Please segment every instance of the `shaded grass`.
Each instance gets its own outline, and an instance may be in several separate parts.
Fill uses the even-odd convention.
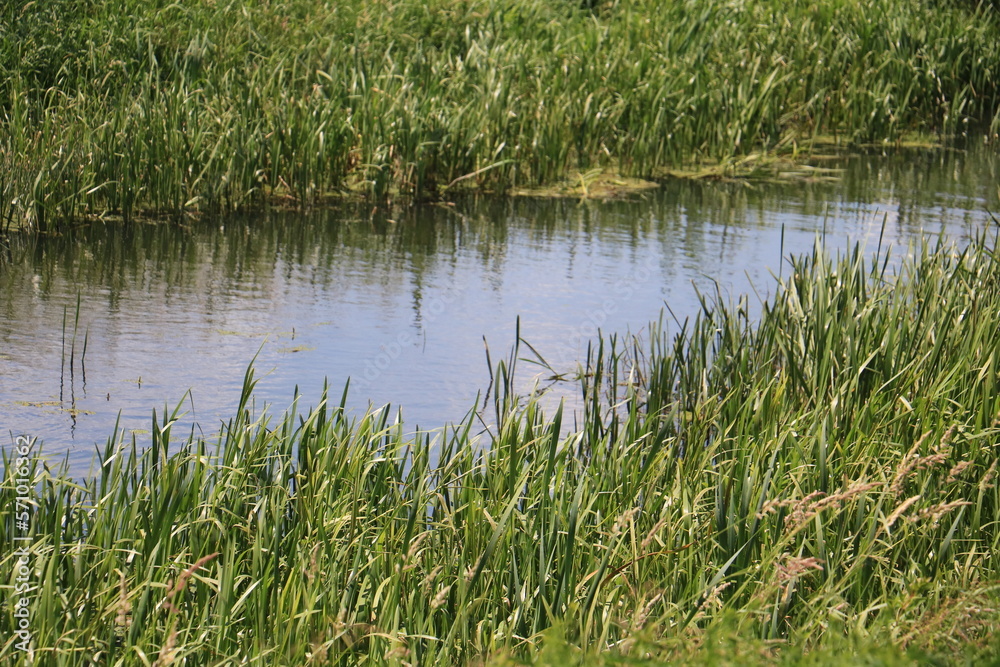
[[[997,134],[1000,15],[988,4],[858,0],[830,2],[630,1],[589,3],[531,0],[435,0],[429,3],[298,0],[174,3],[107,0],[32,2],[17,0],[0,9],[0,226],[28,225],[43,231],[70,218],[111,212],[128,220],[137,214],[255,207],[276,196],[305,207],[332,190],[437,198],[456,188],[503,190],[555,183],[571,174],[612,167],[623,175],[648,178],[701,159],[717,161],[760,151],[798,151],[815,137],[832,135],[845,144],[896,140],[908,133],[956,135],[973,127]]]
[[[984,236],[962,250],[943,242],[911,248],[899,264],[855,251],[833,259],[821,249],[790,261],[789,273],[755,322],[746,303],[706,297],[702,314],[670,333],[663,326],[647,341],[598,340],[580,375],[586,407],[579,430],[564,435],[561,410],[546,418],[535,401],[513,395],[518,349],[495,365],[492,417],[472,414],[439,434],[408,434],[387,408],[352,418],[327,392],[315,408],[292,407],[276,419],[253,408],[254,373],[248,371],[239,408],[216,441],[170,433],[177,414],[154,416],[146,445],[109,438],[92,477],[77,482],[34,457],[31,619],[35,655],[46,664],[443,664],[532,659],[563,653],[604,659],[685,660],[757,654],[765,658],[878,654],[874,647],[889,644],[889,661],[920,655],[996,658],[998,525],[997,448],[1000,441],[1000,340],[995,331],[1000,305],[1000,261]],[[0,582],[12,595],[17,562],[9,513],[0,522]],[[14,617],[4,608],[0,659],[16,664]],[[0,505],[14,505],[13,465],[5,449]],[[477,435],[480,418],[495,425]]]

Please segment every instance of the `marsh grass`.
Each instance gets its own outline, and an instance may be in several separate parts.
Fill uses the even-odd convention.
[[[990,4],[867,0],[769,2],[621,0],[594,3],[530,0],[335,2],[300,0],[169,3],[113,0],[33,2],[17,0],[0,8],[0,225],[47,230],[69,219],[111,214],[130,220],[139,213],[178,216],[186,212],[255,207],[268,200],[307,207],[331,191],[433,198],[458,188],[501,190],[547,185],[596,169],[612,169],[625,176],[647,178],[706,160],[722,164],[748,154],[803,153],[815,138],[832,136],[837,143],[893,142],[911,133],[936,136],[999,131],[1000,15]]]
[[[889,644],[893,656],[995,656],[1000,498],[997,490],[1000,384],[1000,262],[985,235],[962,249],[940,241],[911,248],[896,262],[886,250],[869,259],[858,249],[833,259],[821,249],[792,260],[757,320],[746,302],[705,296],[701,315],[639,341],[597,340],[580,375],[585,407],[578,429],[565,435],[562,410],[545,417],[534,397],[518,398],[512,391],[520,350],[495,363],[490,417],[473,413],[437,434],[407,432],[388,407],[352,417],[345,411],[347,388],[305,409],[300,399],[277,418],[253,407],[254,374],[248,371],[238,409],[215,440],[171,433],[178,413],[154,415],[148,439],[113,437],[99,450],[92,476],[77,481],[40,460],[35,469],[32,620],[38,664],[459,664],[570,655],[599,664],[606,659],[693,660],[719,655],[768,660],[855,651],[859,656]],[[12,518],[0,521],[0,582],[13,582]],[[10,462],[6,455],[0,505],[13,506]],[[17,664],[12,639],[0,646],[0,660]],[[2,636],[11,637],[12,616],[0,614]]]

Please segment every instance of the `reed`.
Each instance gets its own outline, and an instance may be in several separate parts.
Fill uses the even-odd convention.
[[[989,4],[871,0],[769,2],[612,0],[595,3],[531,0],[325,2],[321,0],[227,1],[184,5],[126,0],[39,3],[15,0],[0,11],[0,222],[43,230],[74,218],[112,213],[128,220],[140,213],[166,214],[254,207],[276,198],[298,206],[312,206],[322,195],[350,190],[381,196],[437,197],[455,187],[497,190],[551,183],[579,170],[606,169],[648,178],[689,162],[805,147],[816,137],[835,137],[840,143],[892,142],[907,134],[950,136],[983,131],[997,135],[1000,14]]]
[[[792,259],[776,293],[754,317],[747,301],[705,296],[702,314],[692,320],[658,328],[646,341],[597,340],[579,376],[586,406],[577,430],[566,434],[561,409],[545,417],[534,398],[512,393],[520,349],[496,364],[491,399],[494,417],[473,412],[439,433],[409,433],[389,407],[353,416],[345,411],[347,387],[338,399],[328,391],[309,409],[298,399],[279,417],[254,408],[254,371],[248,370],[238,410],[216,439],[171,433],[178,413],[154,414],[148,443],[113,436],[97,454],[93,475],[79,481],[39,460],[34,468],[31,617],[35,656],[45,664],[464,664],[481,661],[596,664],[628,658],[656,661],[705,659],[730,649],[739,660],[873,654],[883,644],[900,662],[915,655],[996,658],[999,493],[996,485],[1000,406],[1000,339],[995,334],[995,314],[1000,311],[1000,265],[994,241],[982,236],[963,249],[940,241],[910,248],[896,261],[885,250],[869,258],[859,249],[832,259],[819,245],[811,255]],[[14,582],[13,518],[0,521],[0,581]],[[6,452],[0,504],[14,506],[13,464]],[[0,647],[0,658],[9,665],[22,658],[10,640]],[[2,636],[12,637],[12,616],[0,615]]]

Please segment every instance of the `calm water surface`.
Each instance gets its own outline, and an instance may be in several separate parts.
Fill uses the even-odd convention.
[[[857,156],[830,165],[844,170],[835,182],[797,182],[784,184],[672,183],[641,197],[606,202],[473,198],[448,203],[371,211],[371,206],[338,208],[305,215],[284,213],[200,221],[186,225],[93,226],[39,242],[0,271],[0,416],[5,442],[22,433],[40,437],[48,455],[69,455],[73,471],[86,475],[95,450],[119,427],[143,444],[153,412],[182,405],[184,416],[173,432],[214,434],[236,407],[245,370],[253,359],[258,376],[257,407],[269,404],[278,414],[290,404],[297,386],[304,405],[314,404],[327,380],[337,396],[351,377],[351,407],[361,411],[370,404],[400,406],[407,425],[434,428],[462,418],[488,383],[484,338],[496,360],[510,350],[518,316],[522,335],[558,370],[572,371],[598,331],[641,333],[666,303],[679,318],[697,312],[696,289],[773,294],[784,229],[784,254],[806,252],[820,233],[833,251],[867,240],[873,250],[884,224],[885,244],[903,245],[923,234],[965,237],[992,224],[988,210],[997,211],[1000,160],[994,148],[967,151],[910,151],[888,156]],[[520,372],[527,388],[537,367],[522,364]],[[572,396],[572,386],[555,389]]]

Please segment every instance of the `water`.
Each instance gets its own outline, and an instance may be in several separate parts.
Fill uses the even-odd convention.
[[[299,389],[304,407],[315,403],[326,381],[338,398],[347,378],[353,378],[349,403],[356,411],[389,403],[400,407],[407,425],[435,428],[466,415],[489,382],[484,337],[495,360],[509,353],[518,316],[522,335],[557,371],[572,371],[598,332],[641,333],[666,303],[679,318],[697,312],[696,290],[766,296],[774,291],[784,234],[784,254],[809,251],[818,233],[835,250],[866,239],[873,250],[884,227],[883,245],[905,243],[923,234],[962,238],[993,224],[986,209],[996,210],[1000,165],[996,151],[980,147],[965,151],[907,151],[892,155],[856,156],[824,165],[844,170],[836,181],[765,184],[672,182],[651,194],[615,201],[466,198],[444,204],[371,210],[371,205],[346,206],[304,215],[285,212],[191,222],[186,225],[92,225],[36,244],[0,272],[0,429],[40,437],[49,456],[68,454],[73,472],[87,474],[95,449],[119,427],[143,444],[154,411],[181,407],[184,415],[174,433],[216,433],[238,402],[244,373],[253,359],[258,377],[257,404],[281,413]],[[552,374],[522,363],[523,386]],[[554,394],[573,396],[573,386],[557,385]]]

